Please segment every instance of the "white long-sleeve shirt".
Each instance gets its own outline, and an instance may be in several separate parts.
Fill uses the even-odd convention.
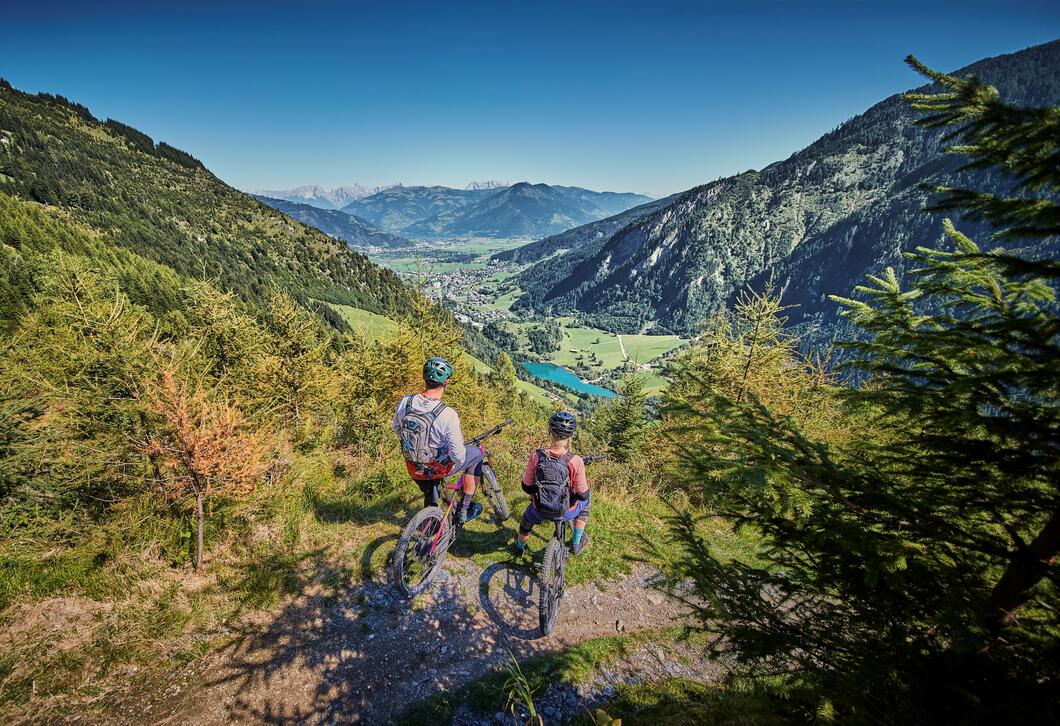
[[[428,440],[429,446],[437,452],[437,459],[439,463],[455,468],[465,461],[466,450],[459,417],[453,408],[446,406],[439,414],[433,423]],[[411,399],[413,411],[428,412],[434,409],[441,401],[418,394],[408,394],[400,400],[395,410],[392,425],[393,432],[400,437],[401,422],[407,405]]]

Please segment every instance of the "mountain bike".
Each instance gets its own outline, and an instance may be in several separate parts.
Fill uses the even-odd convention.
[[[553,633],[558,615],[560,601],[565,593],[565,573],[569,552],[567,541],[568,522],[564,520],[556,520],[554,534],[546,549],[540,571],[539,626],[542,637]],[[606,455],[583,457],[583,462],[587,467],[596,462],[606,459]]]
[[[425,507],[417,512],[406,525],[399,537],[392,566],[392,578],[395,586],[406,597],[414,597],[425,591],[437,577],[450,547],[456,539],[460,529],[457,519],[457,507],[459,506],[462,472],[457,472],[454,481],[446,481],[441,492],[441,503],[437,506]],[[482,488],[491,505],[495,523],[500,524],[510,517],[509,507],[492,466],[491,452],[480,446],[483,452]],[[508,419],[464,443],[468,446],[477,446],[512,423],[513,419]]]

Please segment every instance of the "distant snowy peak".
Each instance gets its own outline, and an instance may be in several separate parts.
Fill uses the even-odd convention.
[[[287,190],[260,190],[255,193],[268,197],[302,204],[306,204],[324,209],[340,209],[355,200],[361,199],[389,188],[393,185],[383,186],[366,186],[359,184],[353,184],[330,189],[317,185],[306,185]]]
[[[468,184],[465,189],[473,191],[478,191],[505,188],[512,186],[514,182],[510,180],[490,180],[486,181],[475,181]]]

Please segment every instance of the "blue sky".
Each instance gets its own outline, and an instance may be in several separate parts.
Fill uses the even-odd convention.
[[[194,154],[223,179],[240,188],[284,188],[301,184],[387,183],[465,185],[468,181],[502,178],[662,195],[786,157],[839,123],[888,95],[920,84],[901,60],[908,52],[943,70],[1060,37],[1060,2],[944,2],[940,1],[748,2],[523,1],[463,2],[222,3],[194,4],[83,2],[69,5],[41,0],[6,9],[0,75],[22,90],[57,92],[88,106],[97,116],[116,118]]]

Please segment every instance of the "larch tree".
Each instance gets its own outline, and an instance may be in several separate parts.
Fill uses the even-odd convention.
[[[328,389],[335,384],[327,365],[327,353],[329,342],[322,334],[320,321],[287,294],[277,290],[269,297],[266,307],[265,330],[268,336],[267,351],[255,358],[253,376],[255,407],[275,416],[285,425],[297,430],[303,430],[312,423],[313,418],[328,397]]]
[[[156,486],[167,499],[194,498],[196,534],[194,572],[200,573],[203,563],[205,518],[204,505],[207,496],[222,493],[230,496],[252,491],[269,467],[265,435],[259,430],[253,430],[236,404],[201,381],[190,382],[182,378],[175,362],[159,362],[159,371],[145,382],[138,400],[153,420],[149,435],[140,442],[140,449],[152,463],[157,476]]]

